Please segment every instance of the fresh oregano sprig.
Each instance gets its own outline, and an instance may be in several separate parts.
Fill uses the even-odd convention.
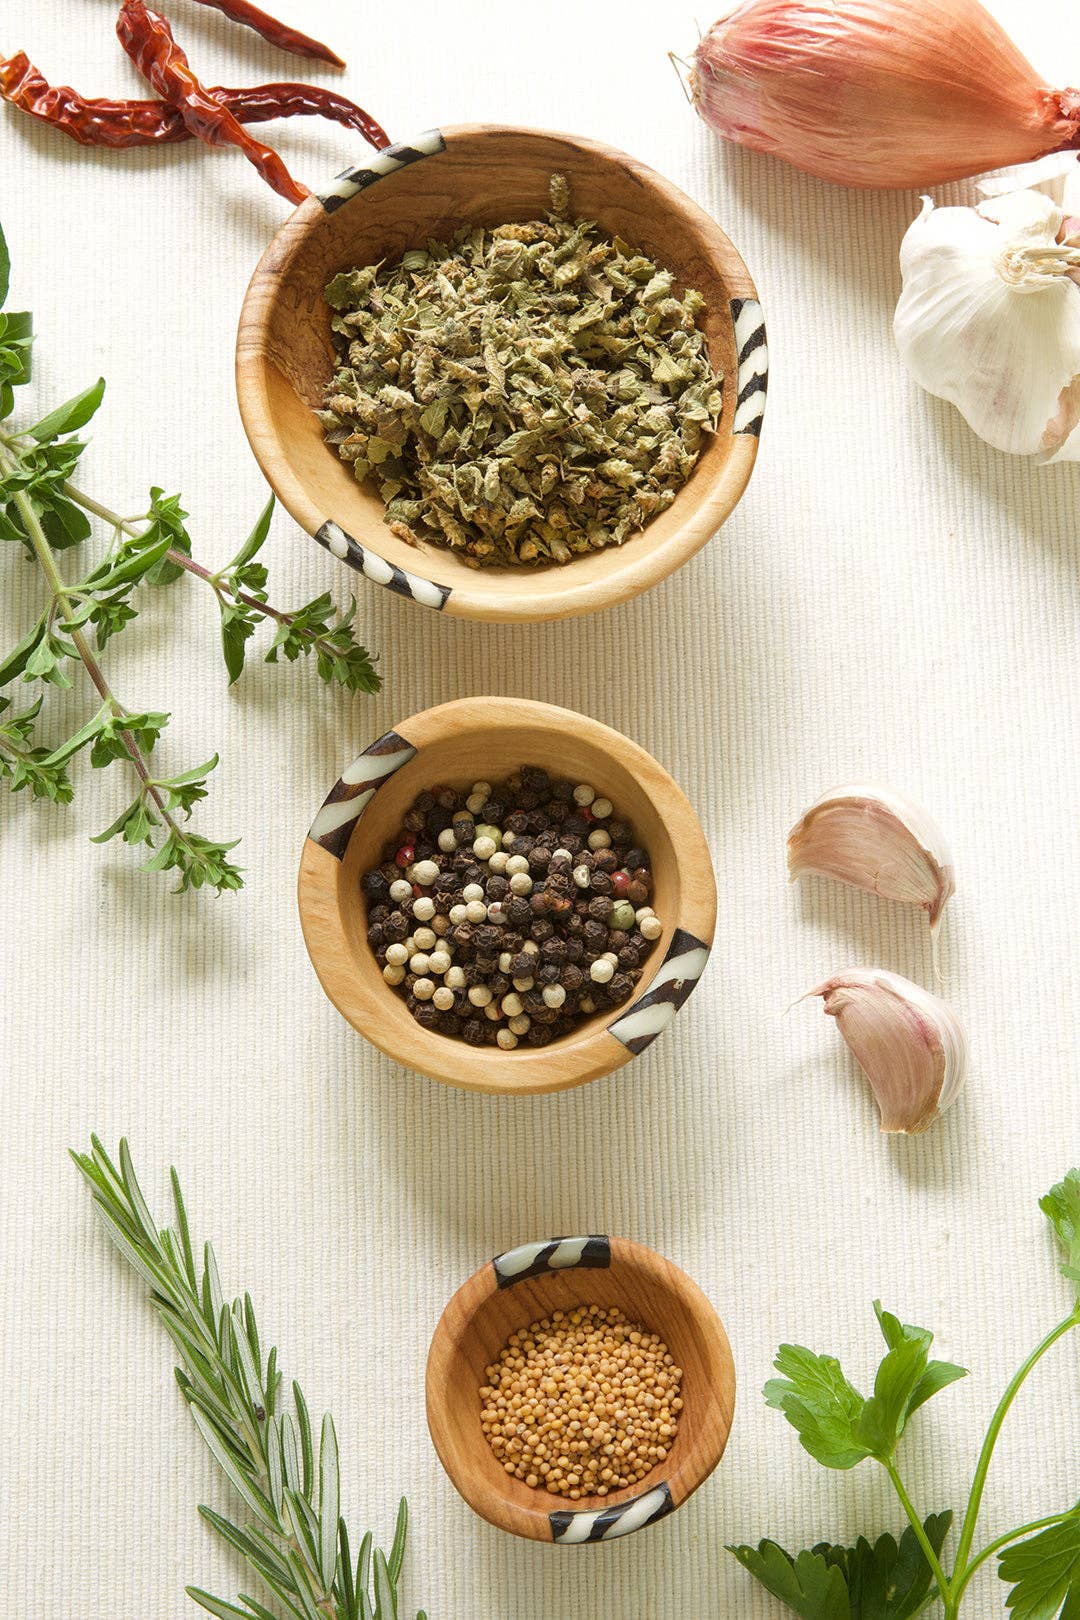
[[[937,1604],[947,1620],[956,1620],[976,1572],[996,1556],[999,1575],[1011,1588],[1005,1603],[1014,1620],[1076,1620],[1080,1613],[1080,1503],[1045,1515],[1000,1535],[974,1552],[976,1531],[991,1460],[1003,1423],[1025,1380],[1044,1355],[1080,1322],[1080,1170],[1074,1169],[1039,1202],[1059,1245],[1062,1271],[1074,1286],[1074,1307],[1036,1346],[1009,1383],[993,1415],[978,1458],[949,1574],[943,1550],[954,1516],[948,1511],[921,1519],[898,1471],[895,1452],[910,1417],[929,1398],[964,1375],[964,1369],[928,1358],[933,1335],[923,1329],[906,1326],[874,1304],[887,1349],[877,1371],[873,1395],[865,1398],[847,1379],[836,1358],[793,1345],[781,1346],[774,1365],[781,1376],[766,1383],[766,1401],[783,1412],[811,1456],[828,1468],[847,1470],[866,1460],[876,1461],[886,1472],[909,1522],[899,1542],[886,1534],[873,1544],[861,1537],[853,1548],[821,1543],[794,1556],[770,1540],[728,1549],[765,1587],[804,1620],[906,1620]]]
[[[14,389],[30,381],[31,316],[0,310],[0,539],[21,544],[39,566],[49,591],[46,609],[0,663],[0,689],[19,679],[42,687],[69,688],[71,664],[81,664],[97,693],[99,707],[67,740],[48,746],[36,736],[44,698],[18,711],[0,696],[0,780],[37,798],[67,804],[75,792],[68,766],[84,750],[95,769],[121,761],[136,777],[136,796],[94,842],[116,839],[152,850],[146,871],[177,871],[180,891],[208,886],[221,891],[242,887],[241,871],[228,855],[236,844],[202,837],[184,825],[196,804],[207,796],[207,779],[219,761],[216,753],[198,767],[171,774],[160,774],[150,759],[170,716],[163,712],[128,708],[114,692],[98,654],[137,617],[136,598],[143,587],[169,585],[187,574],[206,583],[220,610],[222,648],[230,684],[241,675],[250,638],[263,620],[275,626],[266,662],[312,657],[321,678],[354,691],[376,691],[380,684],[370,656],[354,635],[355,602],[340,614],[327,593],[295,609],[279,609],[267,600],[267,570],[256,558],[268,535],[274,506],[272,497],[236,556],[216,572],[195,561],[180,498],[155,487],[142,516],[122,517],[76,487],[70,479],[86,444],[75,436],[101,405],[105,384],[100,380],[26,429],[13,430],[6,425],[14,406]],[[93,518],[107,525],[112,536],[107,554],[79,578],[65,577],[58,556],[90,538]],[[10,268],[6,242],[0,229],[0,307],[6,301]]]
[[[364,1535],[354,1562],[346,1524],[339,1511],[340,1481],[337,1440],[331,1415],[324,1415],[317,1447],[307,1405],[299,1384],[292,1383],[292,1404],[283,1399],[276,1347],[263,1352],[251,1297],[225,1301],[213,1248],[206,1243],[199,1269],[176,1169],[171,1172],[175,1225],[158,1230],[136,1178],[127,1141],[121,1140],[117,1166],[95,1136],[90,1154],[71,1153],[121,1254],[149,1285],[152,1303],[182,1359],[175,1376],[201,1436],[248,1511],[240,1524],[203,1505],[198,1508],[204,1520],[244,1558],[293,1620],[398,1620],[398,1586],[405,1552],[407,1509],[403,1498],[389,1555],[374,1547],[371,1532]],[[242,1592],[234,1604],[189,1585],[191,1599],[220,1620],[280,1620],[258,1600]]]

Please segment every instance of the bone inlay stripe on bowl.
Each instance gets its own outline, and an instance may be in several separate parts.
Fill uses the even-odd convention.
[[[648,1492],[619,1504],[596,1511],[554,1511],[549,1515],[553,1541],[566,1545],[605,1541],[633,1532],[658,1520],[673,1511],[675,1505],[668,1484],[664,1482]]]
[[[497,1257],[492,1261],[499,1289],[507,1287],[548,1270],[559,1270],[577,1267],[601,1269],[611,1266],[610,1238],[602,1235],[590,1235],[583,1237],[570,1237],[524,1244]]]
[[[609,1026],[609,1032],[635,1053],[640,1052],[667,1027],[693,990],[708,961],[709,947],[686,930],[677,929],[662,965],[646,992]]]
[[[446,150],[441,131],[435,129],[424,132],[414,141],[388,146],[362,166],[351,168],[340,173],[319,197],[325,212],[332,213],[380,179],[423,158]]]
[[[308,836],[339,860],[343,858],[354,826],[375,793],[389,777],[414,757],[417,750],[392,730],[378,739],[347,768],[326,797],[309,830]]]
[[[370,579],[401,595],[408,597],[426,606],[441,610],[451,594],[450,588],[397,567],[376,553],[365,548],[337,524],[328,520],[316,531],[315,539],[333,555],[347,563]]]
[[[738,357],[737,372],[737,400],[732,429],[733,435],[747,434],[760,435],[765,408],[768,374],[768,352],[762,307],[756,299],[732,299],[731,308]]]

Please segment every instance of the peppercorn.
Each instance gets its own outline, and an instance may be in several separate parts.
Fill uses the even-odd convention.
[[[591,875],[590,889],[593,894],[605,896],[613,895],[614,889],[612,877],[602,870],[596,868]]]
[[[414,1007],[410,1007],[414,1018],[421,1026],[427,1029],[436,1029],[440,1023],[442,1015],[430,1000],[418,1002]]]
[[[650,893],[649,884],[634,879],[628,886],[626,892],[626,899],[635,906],[640,906],[648,901]]]
[[[367,941],[376,951],[385,945],[385,930],[382,922],[370,922],[367,931]]]
[[[613,906],[612,900],[608,896],[596,895],[588,903],[588,910],[589,916],[598,922],[604,923],[609,916]]]
[[[389,884],[381,870],[374,870],[365,874],[361,881],[362,891],[371,903],[385,902],[389,896]]]
[[[387,943],[402,941],[408,937],[409,931],[409,924],[404,914],[399,910],[395,910],[388,916],[383,925],[385,939]]]
[[[612,1002],[617,1004],[626,1000],[632,994],[634,983],[629,976],[623,973],[616,973],[606,987],[607,993]]]
[[[487,1030],[484,1022],[476,1018],[470,1018],[461,1025],[461,1033],[464,1040],[471,1045],[478,1046],[486,1044],[487,1038]]]
[[[554,932],[554,925],[546,918],[538,918],[532,922],[529,932],[531,939],[538,944],[540,944],[551,937]]]
[[[525,1039],[531,1046],[538,1047],[548,1044],[552,1038],[552,1031],[536,1021],[535,1016],[526,1034]]]

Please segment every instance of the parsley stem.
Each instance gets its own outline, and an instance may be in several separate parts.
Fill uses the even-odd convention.
[[[967,1565],[953,1595],[957,1605],[965,1589],[976,1572],[984,1563],[1010,1543],[1026,1536],[1067,1520],[1075,1515],[1075,1507],[1035,1520],[1003,1534],[990,1543]]]
[[[910,1498],[892,1459],[879,1459],[888,1475],[935,1578],[942,1601],[948,1604],[950,1596],[950,1586],[942,1565],[925,1530],[923,1523]]]
[[[1027,1377],[1044,1354],[1065,1334],[1080,1323],[1080,1305],[1064,1321],[1060,1323],[1037,1345],[1018,1370],[1004,1392],[993,1415],[978,1458],[957,1551],[955,1567],[961,1578],[961,1589],[967,1573],[967,1562],[971,1549],[992,1454],[1008,1411]]]

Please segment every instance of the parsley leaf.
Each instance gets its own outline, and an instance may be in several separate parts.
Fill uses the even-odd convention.
[[[1070,1518],[1008,1548],[1000,1554],[998,1574],[1002,1580],[1014,1584],[1005,1604],[1015,1620],[1080,1620],[1080,1512],[1079,1508]]]
[[[861,1537],[852,1548],[822,1543],[793,1557],[772,1541],[762,1541],[757,1548],[733,1545],[728,1549],[759,1582],[804,1620],[909,1620],[921,1610],[933,1584],[932,1570],[910,1525],[897,1540],[885,1533],[873,1544]],[[929,1541],[939,1556],[952,1521],[951,1511],[929,1516],[923,1525]]]
[[[891,1457],[911,1415],[936,1392],[966,1375],[966,1370],[952,1364],[927,1360],[934,1336],[927,1330],[903,1324],[892,1314],[883,1310],[879,1301],[874,1301],[874,1307],[888,1350],[878,1369],[873,1396],[866,1402],[858,1422],[858,1433],[872,1455],[881,1459]]]
[[[802,1346],[785,1344],[780,1346],[773,1366],[783,1377],[766,1382],[764,1393],[767,1405],[782,1411],[799,1435],[804,1449],[825,1467],[849,1470],[872,1453],[858,1435],[857,1426],[866,1402],[845,1377],[836,1357],[818,1354]]]
[[[1040,1208],[1050,1221],[1061,1252],[1061,1268],[1063,1273],[1074,1285],[1080,1306],[1080,1170],[1073,1169],[1040,1200]]]

